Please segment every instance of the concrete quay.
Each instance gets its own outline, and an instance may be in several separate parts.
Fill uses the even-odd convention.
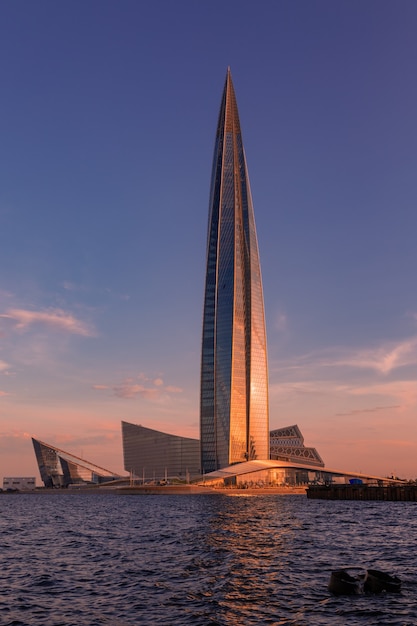
[[[307,498],[312,499],[332,500],[381,501],[403,501],[417,502],[417,485],[387,485],[383,486],[375,485],[365,485],[318,485],[310,486],[307,491]]]

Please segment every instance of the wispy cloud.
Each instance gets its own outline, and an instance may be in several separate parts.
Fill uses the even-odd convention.
[[[0,449],[5,451],[9,449],[10,443],[14,441],[23,441],[27,442],[31,437],[29,433],[21,431],[13,430],[5,430],[0,432]]]
[[[71,314],[61,309],[52,309],[37,311],[22,309],[8,309],[5,313],[0,314],[0,318],[10,320],[13,324],[15,329],[21,332],[24,332],[34,325],[42,325],[57,331],[89,337],[94,336],[94,332],[88,325]]]
[[[285,401],[302,401],[311,405],[320,402],[326,409],[330,407],[330,399],[333,403],[337,399],[345,405],[347,399],[358,397],[373,399],[372,409],[376,406],[380,408],[392,408],[405,408],[417,404],[417,380],[403,380],[389,381],[381,379],[360,381],[356,380],[351,380],[347,377],[339,380],[322,379],[310,380],[301,380],[290,382],[275,382],[270,385],[270,394],[272,399],[276,399],[280,404]],[[376,401],[382,404],[375,405]],[[361,408],[361,413],[365,410]]]
[[[375,347],[359,348],[349,348],[341,346],[337,346],[298,356],[272,364],[271,370],[281,374],[287,374],[299,379],[304,375],[312,374],[322,378],[324,370],[333,371],[349,368],[353,369],[373,371],[378,374],[387,375],[402,367],[417,365],[417,335],[398,342],[387,342]]]
[[[388,405],[386,406],[378,406],[370,408],[355,409],[345,413],[337,413],[336,416],[352,416],[357,414],[366,413],[373,413],[388,410],[396,409],[401,408],[401,405]]]
[[[138,384],[134,384],[128,382],[120,384],[114,387],[113,388],[114,395],[120,398],[133,398],[137,396],[150,400],[154,399],[158,396],[159,390],[156,388],[147,388],[143,386]]]
[[[351,386],[350,392],[352,395],[363,396],[369,396],[390,399],[398,402],[401,408],[411,407],[417,405],[417,380],[393,380],[391,381],[377,381],[362,385]]]
[[[87,294],[92,293],[110,296],[114,299],[127,301],[131,298],[129,294],[122,293],[118,293],[109,288],[98,289],[81,284],[77,284],[70,281],[63,281],[62,286],[67,292],[83,293]]]
[[[91,387],[96,390],[111,390],[114,396],[125,399],[130,399],[138,397],[148,400],[153,401],[161,400],[165,396],[175,393],[182,393],[182,389],[171,385],[166,385],[161,377],[151,379],[142,373],[135,378],[128,378],[120,383],[111,385],[107,384],[95,384]]]
[[[374,349],[359,350],[333,363],[336,365],[346,365],[354,367],[374,370],[383,374],[387,374],[398,368],[417,363],[417,337],[413,337],[401,342],[388,344]]]
[[[120,438],[119,426],[117,432],[111,433],[97,433],[85,434],[84,436],[69,434],[58,434],[55,438],[56,445],[63,448],[65,447],[66,451],[75,450],[82,446],[96,446],[110,442]],[[75,451],[74,454],[78,454]]]
[[[6,291],[2,289],[0,289],[0,298],[7,299],[8,299],[12,298],[14,294],[8,291]]]
[[[9,393],[4,391],[0,390],[0,397],[2,397],[10,395]]]
[[[336,346],[272,363],[271,372],[270,394],[273,411],[280,414],[282,419],[300,419],[300,416],[355,417],[362,419],[368,423],[372,419],[384,420],[386,416],[395,413],[396,417],[407,414],[413,414],[417,409],[417,337],[413,336],[396,342],[383,342],[379,345],[354,348]]]
[[[285,332],[287,330],[288,324],[288,320],[286,315],[282,312],[278,312],[278,313],[275,318],[274,327],[277,331],[281,332]]]
[[[68,281],[63,281],[62,286],[66,291],[77,292],[83,292],[88,291],[86,287],[82,285],[78,285],[72,282]]]

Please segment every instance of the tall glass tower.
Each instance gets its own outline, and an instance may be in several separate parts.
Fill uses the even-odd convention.
[[[202,344],[200,415],[201,459],[203,474],[243,461],[257,459],[269,459],[269,422],[267,352],[263,296],[256,230],[248,175],[237,106],[230,70],[228,70],[219,114],[214,153],[210,194],[206,273]]]

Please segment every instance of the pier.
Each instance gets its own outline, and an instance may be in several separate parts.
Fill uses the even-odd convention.
[[[334,500],[381,501],[398,501],[417,502],[417,485],[386,485],[382,486],[378,485],[347,485],[339,485],[314,485],[309,487],[307,491],[307,498],[312,499]]]

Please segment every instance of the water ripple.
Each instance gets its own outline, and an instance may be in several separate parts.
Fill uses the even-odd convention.
[[[417,622],[417,580],[414,558],[414,540],[417,528],[416,505],[412,503],[358,502],[324,502],[308,500],[302,496],[276,496],[232,497],[222,494],[211,496],[125,496],[90,494],[19,494],[0,497],[0,591],[0,624],[12,626],[119,626],[160,624],[237,626],[259,624],[278,626],[415,626]],[[404,581],[401,594],[366,595],[351,597],[334,597],[327,592],[327,585],[331,569],[354,566],[381,569],[398,575]]]

